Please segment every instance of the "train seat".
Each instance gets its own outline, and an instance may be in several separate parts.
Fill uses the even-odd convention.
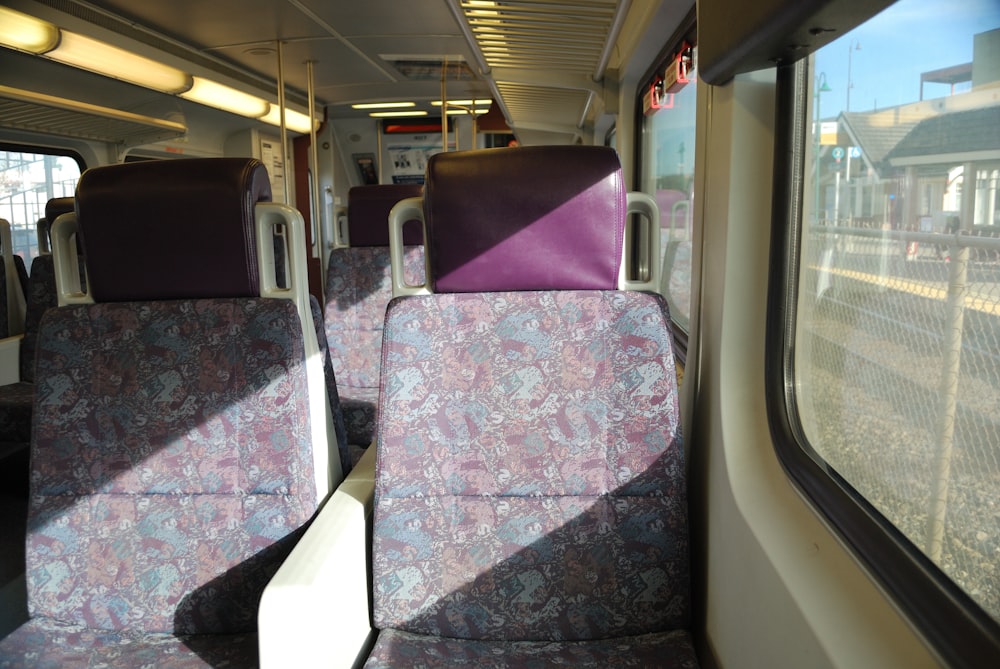
[[[51,254],[41,254],[34,259],[31,266],[32,272],[28,275],[23,337],[8,343],[16,348],[18,360],[18,381],[0,386],[0,455],[20,450],[27,447],[30,436],[31,414],[33,392],[35,349],[37,338],[38,325],[42,315],[49,307],[56,306],[55,280]],[[61,214],[73,211],[73,198],[58,198],[49,201],[46,206],[46,222],[51,223]]]
[[[301,215],[284,205],[256,203],[266,171],[259,161],[211,159],[178,161],[168,167],[139,163],[93,169],[82,176],[77,191],[78,218],[61,217],[52,236],[61,307],[45,312],[38,337],[27,551],[28,621],[0,642],[0,666],[253,666],[257,663],[256,610],[263,587],[308,523],[322,499],[313,468],[323,465],[315,446],[307,335],[296,299],[273,286],[271,244],[258,243],[277,219],[290,228],[293,244],[305,249]],[[77,226],[87,254],[89,298],[73,288],[66,250]]]
[[[34,354],[37,338],[37,329],[41,317],[48,308],[57,306],[58,302],[55,276],[54,261],[48,241],[50,237],[49,232],[59,216],[76,211],[74,197],[51,198],[46,204],[45,217],[39,221],[39,240],[46,239],[45,251],[41,252],[32,260],[29,278],[25,318],[25,336],[21,343],[20,370],[20,380],[33,380],[34,370]]]
[[[10,223],[4,219],[0,219],[0,338],[23,334],[25,303],[28,277],[23,258],[13,252],[13,241]]]
[[[428,162],[424,199],[405,200],[392,211],[390,231],[396,240],[401,221],[417,215],[424,220],[430,271],[424,285],[400,280],[398,245],[392,247],[394,293],[386,314],[375,463],[363,461],[375,492],[367,498],[361,486],[335,494],[327,506],[353,508],[356,518],[345,534],[356,541],[372,512],[373,630],[352,627],[337,634],[372,649],[365,666],[624,666],[698,667],[691,637],[686,484],[670,323],[655,271],[639,277],[638,265],[652,268],[658,243],[657,205],[646,195],[625,193],[617,153],[604,147],[562,146],[441,153]],[[307,666],[328,650],[314,645],[305,637],[331,619],[342,625],[346,614],[326,614],[306,598],[330,599],[311,590],[333,580],[311,562],[322,552],[340,553],[324,510],[264,593],[260,617],[262,666],[279,659]],[[631,212],[642,213],[645,230],[625,226]],[[642,259],[632,252],[639,238],[647,239]],[[355,566],[363,565],[361,549],[354,547]],[[296,608],[305,612],[292,621],[284,616]]]
[[[374,438],[380,370],[382,330],[386,306],[392,297],[389,258],[388,215],[392,207],[402,199],[419,196],[423,190],[420,185],[386,184],[353,187],[348,193],[347,233],[338,226],[338,238],[330,255],[326,283],[325,326],[338,385],[349,443],[353,445],[352,465]],[[423,266],[422,240],[418,228],[407,228],[406,265],[412,271],[414,281],[422,280]]]

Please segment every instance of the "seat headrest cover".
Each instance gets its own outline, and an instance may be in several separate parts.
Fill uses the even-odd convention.
[[[349,243],[351,247],[374,247],[389,246],[388,215],[394,205],[404,199],[421,196],[424,188],[418,184],[382,184],[376,185],[357,186],[350,189],[348,195],[348,219]],[[424,242],[418,225],[404,225],[404,245],[420,245]]]
[[[59,216],[66,213],[74,212],[75,202],[73,197],[62,197],[60,198],[53,198],[47,201],[45,208],[45,217],[47,224],[51,227],[55,220]]]
[[[265,166],[254,158],[213,158],[139,162],[89,169],[80,178],[75,195],[78,224],[86,260],[90,293],[96,302],[257,296],[260,290],[254,218],[255,203],[271,201],[270,184]]]
[[[428,163],[425,185],[424,207],[434,292],[475,292],[527,290],[616,289],[625,225],[626,198],[617,151],[608,147],[569,145],[503,148],[435,154]]]
[[[45,216],[43,220],[38,221],[38,226],[43,227],[43,232],[48,241],[51,236],[51,228],[57,218],[63,214],[75,212],[75,199],[72,197],[62,197],[60,198],[53,198],[48,200],[45,207]]]

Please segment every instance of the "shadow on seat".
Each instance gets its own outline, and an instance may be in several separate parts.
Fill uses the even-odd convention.
[[[392,296],[389,255],[388,216],[393,206],[402,199],[419,196],[423,190],[420,185],[388,184],[354,187],[348,193],[347,234],[341,228],[337,247],[330,254],[326,283],[325,327],[334,371],[338,382],[348,441],[352,446],[352,465],[374,438],[379,380],[382,330],[386,307]],[[406,231],[406,266],[414,282],[423,280],[423,243],[419,228],[411,225]]]
[[[371,565],[374,631],[352,630],[361,659],[375,636],[366,667],[436,666],[449,667],[698,667],[691,637],[687,498],[672,342],[666,303],[655,293],[659,224],[655,202],[645,195],[625,193],[617,154],[603,147],[564,146],[439,153],[429,161],[424,198],[400,202],[389,219],[392,233],[414,214],[424,220],[431,274],[425,286],[397,280],[400,255],[392,248],[396,292],[386,314],[374,487]],[[264,594],[267,607],[301,602],[306,584],[326,581],[318,569],[311,574],[304,564],[313,540],[334,541],[308,532]],[[279,613],[261,608],[262,659],[279,658]],[[306,665],[319,650],[305,638],[293,638],[285,654]],[[625,226],[632,212],[641,214],[645,230]],[[353,491],[330,501],[348,508]],[[329,528],[322,513],[316,523]]]
[[[61,305],[43,316],[38,339],[27,549],[29,620],[0,643],[0,666],[254,666],[257,662],[256,618],[259,595],[318,507],[330,472],[314,473],[326,465],[327,445],[316,440],[307,341],[314,326],[304,320],[297,296],[301,282],[286,291],[274,289],[272,246],[258,243],[278,220],[293,231],[292,244],[304,246],[301,215],[284,205],[257,204],[268,181],[264,165],[253,159],[207,159],[119,165],[84,172],[77,189],[78,220],[63,216],[52,233]],[[86,251],[90,297],[79,293],[64,257],[77,224]]]

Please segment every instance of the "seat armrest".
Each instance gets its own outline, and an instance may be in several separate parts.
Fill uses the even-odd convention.
[[[0,339],[0,385],[5,385],[20,382],[20,355],[19,351],[23,334]]]
[[[369,586],[370,574],[368,562],[374,494],[375,448],[370,448],[327,501],[299,542],[265,589],[258,612],[258,624],[261,667],[265,669],[280,667],[355,667],[363,664],[375,636],[371,623]]]

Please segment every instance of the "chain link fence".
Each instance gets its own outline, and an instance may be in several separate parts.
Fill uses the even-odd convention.
[[[811,443],[818,454],[988,612],[1000,621],[1000,240],[990,235],[943,234],[822,226],[810,228],[803,248],[795,359],[800,416]]]

